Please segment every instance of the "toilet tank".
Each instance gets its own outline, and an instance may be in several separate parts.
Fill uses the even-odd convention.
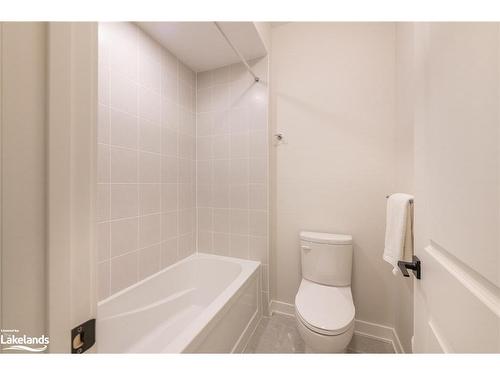
[[[348,235],[327,233],[309,232],[302,231],[300,234],[302,277],[316,283],[333,286],[349,286],[351,283],[352,259],[352,236]]]

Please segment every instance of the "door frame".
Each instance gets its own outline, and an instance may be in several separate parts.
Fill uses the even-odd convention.
[[[77,325],[95,317],[97,308],[96,255],[94,236],[94,214],[96,183],[97,63],[97,23],[61,22],[52,22],[48,24],[47,113],[47,258],[47,330],[50,340],[49,352],[71,353],[71,329]]]

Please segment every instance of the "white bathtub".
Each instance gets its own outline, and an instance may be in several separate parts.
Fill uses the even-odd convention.
[[[225,353],[242,351],[261,314],[259,262],[199,253],[191,256],[98,303],[97,324],[97,350],[101,353],[151,353],[212,352]]]

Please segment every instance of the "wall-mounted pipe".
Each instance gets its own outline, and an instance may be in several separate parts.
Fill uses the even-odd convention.
[[[229,45],[237,55],[248,71],[253,77],[255,81],[255,82],[259,82],[260,78],[255,74],[249,65],[244,57],[239,51],[233,44],[228,37],[224,32],[218,23],[219,22],[214,22],[214,24],[218,30],[227,42]]]

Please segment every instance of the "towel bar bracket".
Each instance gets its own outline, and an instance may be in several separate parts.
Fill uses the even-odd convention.
[[[417,279],[421,279],[421,262],[417,256],[413,256],[412,258],[412,262],[398,261],[398,266],[403,274],[404,277],[409,277],[408,269],[412,270],[414,274]]]

